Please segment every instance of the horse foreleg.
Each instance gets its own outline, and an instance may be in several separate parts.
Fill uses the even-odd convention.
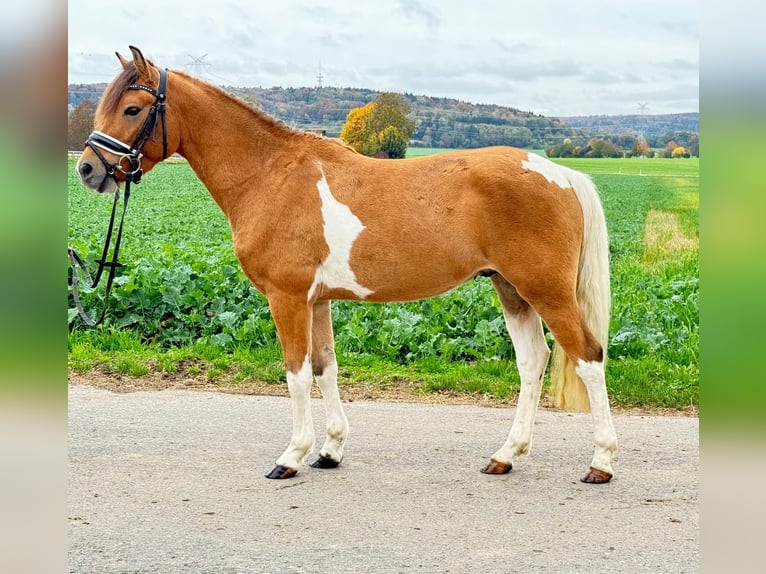
[[[310,356],[311,340],[311,310],[304,300],[272,298],[269,301],[271,313],[275,323],[282,347],[285,363],[287,384],[291,399],[292,421],[292,436],[288,447],[276,461],[276,467],[265,477],[275,479],[284,479],[295,475],[303,461],[313,447],[315,440],[310,403],[310,392],[313,379]]]
[[[313,372],[323,397],[326,415],[326,436],[324,444],[319,453],[319,458],[310,465],[315,468],[335,468],[341,462],[343,455],[343,449],[348,433],[349,425],[343,409],[339,394],[337,379],[338,369],[336,359],[332,326],[330,301],[323,301],[315,304],[313,311],[312,342],[312,352],[311,359]]]
[[[540,317],[528,304],[519,297],[514,288],[501,277],[493,275],[492,279],[502,305],[506,326],[512,341],[516,356],[517,366],[520,374],[521,384],[514,420],[506,442],[498,451],[493,454],[489,463],[482,471],[487,474],[504,474],[511,470],[514,458],[529,451],[536,412],[541,393],[543,376],[547,365],[550,353],[545,340]]]

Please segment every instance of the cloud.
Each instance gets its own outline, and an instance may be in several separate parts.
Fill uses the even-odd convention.
[[[654,64],[659,68],[663,68],[676,71],[685,71],[697,73],[699,69],[699,64],[696,62],[691,60],[679,58],[673,58],[675,59],[660,61]]]
[[[511,54],[517,55],[529,53],[535,48],[531,45],[524,42],[518,42],[510,44],[497,39],[493,37],[492,42],[504,52]]]
[[[433,30],[438,28],[441,22],[441,17],[431,9],[427,8],[418,0],[397,0],[396,3],[403,13],[408,16],[412,16],[424,20],[427,26]]]
[[[167,0],[158,5],[155,0],[134,0],[123,8],[131,27],[113,26],[105,37],[103,23],[117,10],[99,0],[79,0],[69,5],[69,76],[72,83],[104,82],[112,79],[119,68],[113,50],[125,52],[130,42],[140,47],[160,65],[183,70],[192,56],[206,54],[208,80],[234,86],[314,86],[320,64],[327,84],[460,98],[483,103],[495,103],[552,115],[597,114],[627,105],[615,95],[650,90],[669,99],[663,107],[691,105],[675,111],[697,111],[698,102],[673,95],[676,86],[698,84],[699,56],[697,5],[691,0],[646,0],[640,5],[623,5],[613,11],[604,11],[605,1],[568,5],[550,0],[540,0],[526,7],[522,15],[514,4],[489,0],[472,0],[470,6],[433,0],[397,0],[391,4],[373,0],[288,0],[256,5],[246,0],[221,0],[213,12],[199,0]],[[184,13],[183,25],[169,26],[165,15]],[[632,113],[633,103],[623,112]]]
[[[673,36],[679,37],[685,40],[689,39],[698,40],[699,36],[699,25],[697,20],[680,19],[676,20],[662,20],[658,23],[658,27],[662,30],[668,32]]]

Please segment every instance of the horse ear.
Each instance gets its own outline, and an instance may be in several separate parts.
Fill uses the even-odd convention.
[[[137,69],[142,76],[150,77],[149,66],[143,55],[139,49],[133,46],[129,46],[132,54],[134,63]]]
[[[129,61],[124,58],[119,52],[115,52],[115,53],[123,68],[124,69],[128,67]]]

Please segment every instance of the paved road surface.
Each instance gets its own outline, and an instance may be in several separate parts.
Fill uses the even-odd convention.
[[[508,476],[485,476],[478,471],[505,439],[514,409],[352,401],[345,405],[352,429],[343,464],[335,470],[304,469],[289,481],[271,481],[263,477],[290,438],[289,402],[286,398],[169,390],[119,394],[75,384],[69,388],[69,508],[70,572],[77,573],[406,573],[605,572],[696,572],[698,568],[698,418],[682,417],[619,416],[614,419],[621,447],[615,463],[616,477],[607,485],[585,485],[576,480],[587,469],[592,451],[590,415],[539,412],[531,454],[521,458]],[[321,401],[313,401],[318,438],[323,424]]]

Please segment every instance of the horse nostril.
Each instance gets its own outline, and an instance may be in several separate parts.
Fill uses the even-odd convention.
[[[82,162],[79,167],[79,172],[82,177],[88,177],[93,171],[93,165],[88,162]]]

